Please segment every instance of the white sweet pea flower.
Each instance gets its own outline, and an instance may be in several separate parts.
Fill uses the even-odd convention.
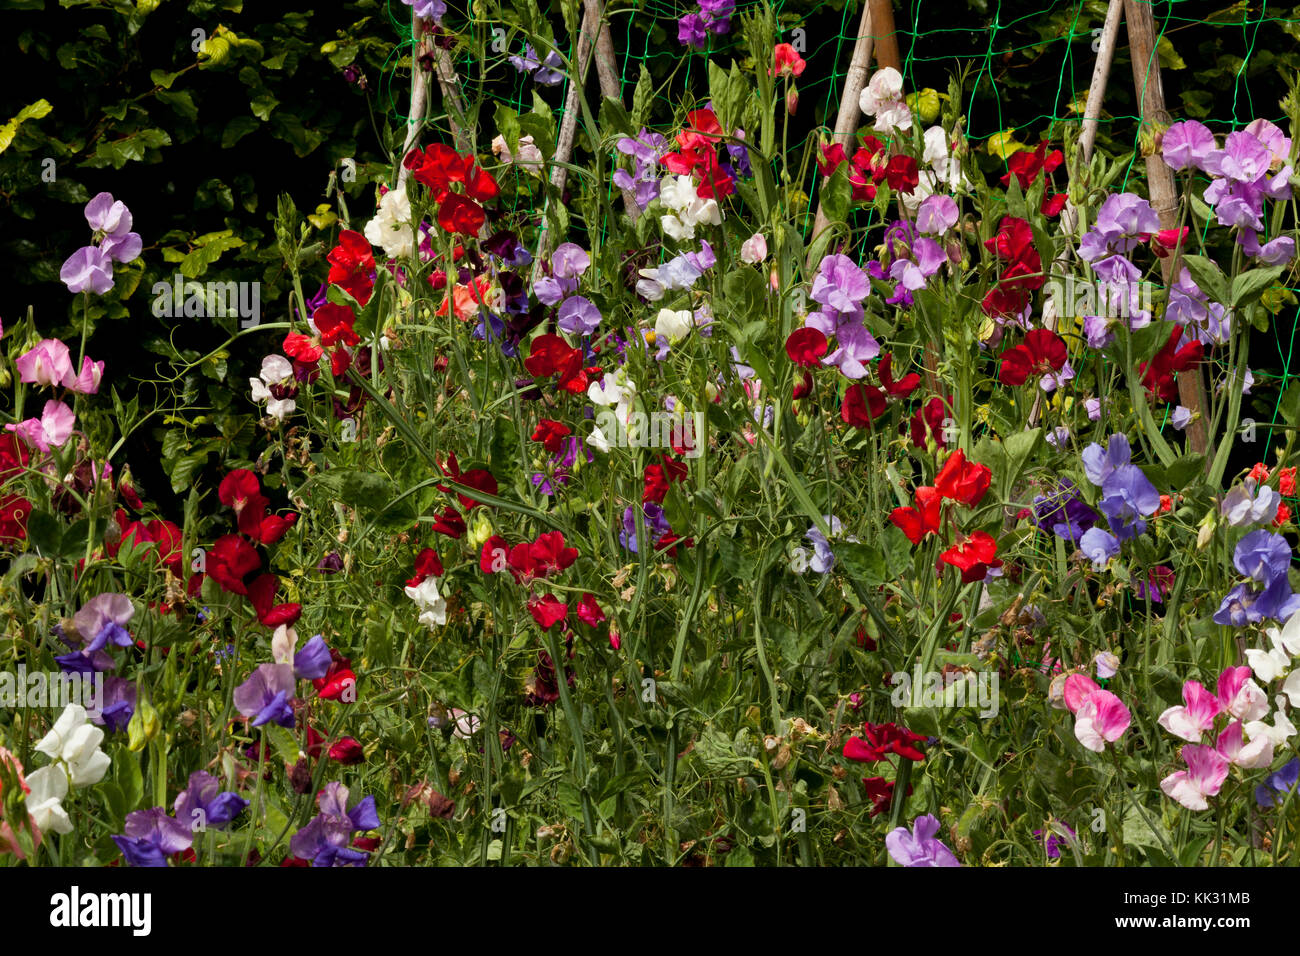
[[[674,344],[684,339],[694,325],[694,314],[689,310],[676,311],[667,309],[661,309],[656,317],[655,331],[656,339],[662,337]]]
[[[98,748],[104,737],[104,731],[88,723],[86,711],[81,705],[69,704],[62,713],[49,733],[34,746],[36,750],[65,765],[71,784],[78,787],[95,784],[102,780],[111,765],[111,759]]]
[[[293,368],[289,360],[280,355],[267,355],[262,361],[260,378],[249,378],[252,400],[258,403],[267,402],[267,414],[281,421],[296,409],[296,403],[293,398],[277,399],[268,386],[293,379]]]
[[[431,576],[424,579],[418,587],[406,586],[405,591],[406,595],[415,602],[420,611],[418,620],[432,630],[437,626],[445,625],[447,605],[445,599],[439,594],[437,578]]]
[[[368,222],[364,230],[365,237],[373,245],[381,246],[390,258],[411,257],[415,251],[414,231],[411,224],[412,214],[409,198],[404,189],[390,189],[381,197],[377,215]]]
[[[936,125],[927,129],[924,134],[924,145],[922,159],[924,163],[933,167],[937,162],[946,161],[949,155],[947,136],[943,128]]]
[[[271,644],[273,660],[275,664],[292,664],[297,642],[296,630],[282,623],[275,629]]]
[[[1284,695],[1278,695],[1274,698],[1277,708],[1274,714],[1274,723],[1271,725],[1261,720],[1253,721],[1246,723],[1243,728],[1246,735],[1252,742],[1262,737],[1268,737],[1272,742],[1272,746],[1276,749],[1286,748],[1287,741],[1297,733],[1296,727],[1292,724],[1285,712],[1285,708],[1287,700]]]
[[[756,265],[764,261],[768,254],[768,248],[766,240],[762,233],[756,233],[742,244],[740,251],[740,257],[743,262]]]
[[[610,448],[610,442],[599,427],[593,427],[592,431],[586,439],[586,444],[603,453],[609,454]]]
[[[864,114],[876,117],[875,130],[879,132],[906,131],[912,127],[912,115],[902,96],[902,75],[892,66],[876,71],[867,87],[861,91],[859,104]]]
[[[69,787],[67,776],[61,766],[54,764],[39,769],[27,775],[26,781],[30,789],[25,801],[27,811],[36,827],[43,832],[54,832],[65,834],[72,832],[73,826],[61,802],[67,795]]]

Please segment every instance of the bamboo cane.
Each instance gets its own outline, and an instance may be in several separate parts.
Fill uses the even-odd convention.
[[[413,34],[412,57],[412,85],[410,110],[407,120],[408,127],[402,153],[403,161],[417,142],[427,113],[429,76],[421,64],[425,21],[413,13],[412,26]],[[398,176],[398,190],[403,189],[410,172],[403,163]]]
[[[595,49],[595,63],[602,96],[622,103],[621,81],[616,64],[616,56],[609,23],[603,16],[598,0],[584,0],[584,11],[593,12],[599,27]],[[634,221],[641,215],[636,200],[635,191],[630,189],[621,189],[625,211]]]
[[[1167,122],[1159,61],[1156,53],[1154,20],[1149,0],[1125,0],[1125,13],[1135,87],[1141,101],[1141,130],[1146,131],[1152,123]],[[1211,453],[1205,410],[1207,406],[1203,375],[1199,367],[1193,372],[1183,372],[1178,377],[1180,402],[1198,417],[1186,430],[1188,444],[1194,452],[1205,454],[1207,467],[1210,463]],[[1159,217],[1162,228],[1175,228],[1178,218],[1178,195],[1173,173],[1157,151],[1145,158],[1151,205]],[[1166,257],[1161,259],[1162,275],[1166,286],[1170,285],[1172,260]]]
[[[860,114],[860,94],[865,85],[873,47],[871,7],[869,3],[864,3],[853,54],[845,79],[844,89],[832,138],[832,143],[838,143],[844,147],[847,155],[852,153],[852,137],[857,128]],[[810,248],[818,236],[829,224],[823,204],[819,201],[809,242]],[[810,251],[808,262],[809,269],[813,264]]]

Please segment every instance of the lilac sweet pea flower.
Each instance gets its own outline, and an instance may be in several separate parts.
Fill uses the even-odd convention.
[[[109,734],[125,731],[135,711],[137,700],[137,688],[134,681],[111,675],[104,678],[102,698],[95,700],[96,713],[88,711],[89,718],[93,724],[106,727]]]
[[[1081,458],[1088,481],[1099,487],[1103,486],[1107,478],[1119,467],[1130,464],[1131,458],[1131,447],[1125,435],[1118,433],[1111,436],[1104,450],[1099,443],[1091,443],[1082,453]]]
[[[249,802],[233,792],[219,792],[219,779],[204,771],[196,771],[190,775],[187,788],[177,796],[173,806],[176,819],[196,833],[206,829],[223,829],[248,806]]]
[[[115,201],[109,192],[101,192],[91,199],[85,208],[86,219],[91,228],[99,237],[99,248],[106,256],[119,263],[130,262],[138,256],[142,248],[141,236],[131,231],[134,217],[122,201]]]
[[[294,680],[293,665],[265,663],[257,668],[244,683],[234,690],[234,702],[237,710],[246,717],[252,718],[251,725],[255,727],[272,722],[291,729],[295,726],[292,704],[294,693]]]
[[[1258,806],[1266,809],[1281,805],[1295,788],[1300,776],[1300,757],[1290,759],[1279,771],[1268,776],[1263,784],[1257,786],[1255,793]]]
[[[933,235],[941,235],[956,224],[959,214],[957,204],[951,196],[936,193],[929,196],[921,202],[917,210],[916,227],[922,233]]]
[[[1276,238],[1260,246],[1256,231],[1245,229],[1237,234],[1237,241],[1247,255],[1259,260],[1263,265],[1279,265],[1290,261],[1295,255],[1295,243],[1292,238],[1284,236]]]
[[[139,867],[163,867],[167,865],[167,857],[190,848],[193,843],[193,833],[182,824],[166,814],[164,808],[157,807],[147,810],[134,811],[126,816],[123,836],[111,837],[121,850],[129,865]]]
[[[1104,570],[1110,560],[1120,553],[1120,542],[1115,536],[1097,527],[1093,527],[1082,534],[1079,543],[1080,550],[1092,561],[1094,569],[1099,571]]]
[[[402,0],[403,5],[412,7],[416,17],[431,20],[436,24],[440,24],[447,11],[447,6],[444,0]]]
[[[128,648],[134,644],[126,628],[134,614],[134,607],[129,597],[123,594],[110,592],[101,594],[87,602],[73,617],[73,625],[86,644],[82,648],[84,653],[91,654],[110,644]]]
[[[1207,157],[1217,148],[1214,134],[1203,124],[1192,120],[1173,124],[1165,132],[1162,138],[1162,152],[1165,163],[1173,169],[1178,170],[1190,167],[1196,169],[1204,170]]]
[[[1082,534],[1098,521],[1098,514],[1082,500],[1073,482],[1069,478],[1063,480],[1052,494],[1036,496],[1033,503],[1034,522],[1040,529],[1049,530],[1058,537],[1076,543]]]
[[[892,859],[904,867],[953,867],[961,865],[954,855],[936,836],[940,828],[940,821],[930,813],[915,819],[912,832],[900,826],[886,836],[886,846]]]
[[[859,266],[846,256],[833,253],[822,260],[810,293],[813,300],[833,311],[842,313],[861,312],[861,304],[870,292],[870,284],[867,276]]]
[[[97,295],[103,295],[112,289],[114,285],[112,261],[107,253],[95,246],[86,246],[79,249],[64,262],[60,271],[60,280],[64,282],[70,292],[79,293],[88,290]]]
[[[1246,584],[1236,585],[1224,598],[1220,607],[1213,616],[1214,622],[1223,626],[1242,627],[1250,623],[1257,623],[1266,619],[1285,621],[1300,608],[1300,595],[1293,595],[1286,574],[1280,574],[1275,577],[1262,589],[1253,588]]]
[[[678,22],[678,42],[702,51],[707,43],[707,26],[704,16],[698,12],[693,12],[680,18]]]
[[[1129,192],[1109,195],[1098,212],[1097,222],[1080,243],[1079,254],[1082,259],[1091,262],[1101,258],[1109,252],[1128,253],[1134,249],[1143,241],[1140,237],[1158,232],[1160,227],[1159,219],[1147,200]]]
[[[1262,583],[1267,583],[1280,576],[1285,579],[1291,560],[1291,547],[1284,537],[1260,528],[1248,534],[1239,541],[1234,551],[1233,559],[1234,567],[1242,574]]]
[[[1183,406],[1179,405],[1174,410],[1170,416],[1170,424],[1177,430],[1182,431],[1190,424],[1192,416],[1190,410]]]
[[[1277,491],[1267,486],[1261,487],[1256,495],[1254,481],[1247,478],[1244,483],[1231,489],[1225,496],[1221,505],[1221,512],[1231,527],[1244,527],[1265,522],[1271,522],[1276,516],[1281,497]]]
[[[312,680],[324,677],[328,671],[332,661],[330,650],[322,635],[314,635],[294,656],[293,661],[294,676],[298,679]]]
[[[558,328],[571,334],[590,335],[596,331],[602,318],[601,314],[595,305],[583,296],[573,296],[564,301],[558,312]]]
[[[348,866],[364,866],[368,860],[368,853],[352,848],[350,844],[354,833],[377,829],[380,825],[373,796],[364,797],[352,810],[347,810],[348,788],[336,781],[325,785],[316,799],[321,812],[293,836],[289,849],[296,858],[310,861],[315,867]]]
[[[635,137],[622,137],[615,143],[617,151],[634,158],[634,171],[630,174],[624,169],[615,170],[613,178],[617,188],[633,190],[638,210],[644,211],[652,200],[658,197],[660,185],[658,170],[658,158],[665,150],[666,139],[660,134],[650,131],[643,127]]]

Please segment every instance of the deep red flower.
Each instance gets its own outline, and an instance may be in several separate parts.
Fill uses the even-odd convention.
[[[786,341],[785,348],[790,360],[797,365],[805,367],[817,367],[821,358],[827,353],[828,345],[826,336],[816,328],[805,326],[792,332]]]
[[[506,559],[510,551],[506,541],[499,535],[492,535],[483,544],[480,557],[480,569],[485,573],[498,573],[508,567]]]
[[[313,679],[312,684],[321,699],[342,701],[348,703],[354,702],[357,698],[356,687],[356,676],[350,666],[350,660],[339,655],[337,651],[332,649],[333,662],[324,677]]]
[[[902,194],[911,194],[919,182],[919,173],[916,161],[913,157],[902,154],[890,158],[885,170],[885,177],[891,189]]]
[[[885,353],[881,355],[878,367],[878,377],[885,392],[891,397],[900,398],[910,395],[921,384],[921,376],[917,373],[913,372],[906,374],[900,381],[894,381],[892,373],[892,353]]]
[[[247,469],[235,469],[228,473],[221,482],[218,489],[218,498],[222,504],[232,508],[238,516],[249,502],[262,496],[260,482],[255,473]]]
[[[490,173],[475,165],[471,168],[465,181],[466,191],[470,197],[480,202],[487,202],[500,197],[500,186]]]
[[[562,423],[549,419],[541,419],[531,436],[531,440],[541,443],[546,450],[552,453],[559,453],[562,449],[563,439],[571,434],[571,429]]]
[[[963,581],[967,581],[967,575],[973,575],[969,580],[981,580],[989,568],[1000,566],[1001,562],[996,559],[997,547],[996,542],[988,533],[978,530],[969,535],[958,532],[955,544],[940,555],[940,561],[958,568],[963,572]]]
[[[443,565],[434,549],[426,547],[417,555],[414,566],[415,572],[414,576],[406,581],[406,586],[416,588],[428,577],[441,577],[444,572]]]
[[[528,554],[537,569],[537,576],[544,577],[561,572],[573,564],[579,554],[578,548],[566,547],[563,532],[551,531],[542,534],[528,546]]]
[[[1040,376],[1052,371],[1059,371],[1068,359],[1068,353],[1064,341],[1053,331],[1046,329],[1035,329],[1026,334],[1024,343],[1008,350],[1002,354],[999,381],[1005,385],[1019,386],[1032,376]]]
[[[1159,231],[1151,237],[1151,249],[1158,257],[1166,258],[1185,242],[1190,232],[1190,227],[1185,226],[1180,229],[1167,229]]]
[[[208,552],[206,558],[206,573],[215,580],[225,591],[242,595],[248,595],[248,587],[245,581],[249,574],[261,568],[261,559],[255,549],[239,535],[230,534],[220,537]]]
[[[260,623],[274,629],[282,624],[291,625],[301,617],[301,604],[295,603],[275,604],[275,594],[278,587],[278,580],[275,575],[267,573],[258,576],[248,587],[247,595],[258,617]]]
[[[606,619],[606,614],[600,607],[592,593],[585,593],[577,606],[576,611],[578,618],[589,626],[595,628]]]
[[[863,782],[867,797],[871,800],[873,807],[869,813],[869,817],[874,817],[891,808],[895,784],[893,781],[886,782],[883,777],[863,778]],[[907,789],[908,796],[912,794],[913,788],[910,784]]]
[[[523,362],[528,372],[537,378],[545,378],[551,375],[557,376],[560,388],[573,394],[580,394],[586,391],[589,381],[589,370],[582,367],[582,350],[570,347],[561,336],[547,333],[533,339],[530,346],[530,356]]]
[[[27,520],[33,508],[32,502],[18,495],[0,496],[0,541],[18,541],[25,540]]]
[[[849,386],[846,390],[841,409],[841,419],[854,428],[870,428],[872,422],[883,414],[887,406],[887,400],[883,392],[871,385],[863,383],[858,383]]]
[[[486,217],[483,208],[474,201],[456,193],[448,193],[439,208],[437,214],[437,222],[445,231],[470,237],[477,236],[485,221]]]
[[[330,746],[328,753],[329,758],[344,765],[355,765],[363,762],[365,758],[363,747],[359,741],[351,737],[345,737]]]
[[[688,474],[687,466],[665,454],[662,458],[662,464],[653,464],[646,467],[644,472],[643,503],[652,503],[662,504],[671,484],[685,480]]]
[[[937,448],[941,450],[947,447],[944,424],[949,417],[950,409],[945,399],[936,396],[915,412],[910,421],[910,431],[913,447],[924,449],[927,447],[927,438],[933,440]]]
[[[1140,362],[1138,366],[1144,388],[1163,401],[1174,401],[1178,395],[1174,373],[1190,370],[1204,358],[1204,347],[1201,342],[1193,340],[1179,348],[1177,343],[1184,333],[1182,327],[1175,325],[1170,332],[1169,338],[1149,363]]]
[[[991,470],[985,465],[967,461],[962,450],[958,449],[950,456],[935,478],[935,488],[943,498],[956,501],[968,507],[974,508],[988,491],[991,479]]]
[[[1059,149],[1047,154],[1048,142],[1042,141],[1035,150],[1019,150],[1010,157],[1007,162],[1009,171],[1000,178],[1003,186],[1009,185],[1011,175],[1015,175],[1022,190],[1028,189],[1041,171],[1049,175],[1063,163],[1063,154]]]
[[[921,486],[916,489],[914,494],[916,506],[895,507],[889,516],[889,520],[903,531],[913,545],[917,545],[928,534],[940,532],[941,495],[934,487]]]
[[[328,282],[337,285],[363,306],[367,304],[373,291],[375,266],[373,251],[369,243],[361,233],[345,229],[340,232],[339,243],[326,257],[331,266],[328,276]]]
[[[314,366],[320,359],[324,353],[324,349],[316,338],[300,333],[288,333],[282,344],[282,351],[296,363],[306,366]]]
[[[319,332],[321,344],[327,347],[341,343],[350,346],[357,346],[360,342],[360,336],[352,329],[357,317],[350,307],[327,302],[316,309],[311,318]]]
[[[528,601],[528,608],[535,621],[545,630],[550,628],[564,619],[568,611],[567,605],[559,601],[553,594],[548,593],[539,598]]]
[[[434,202],[442,202],[449,193],[452,183],[467,181],[473,165],[473,156],[461,156],[447,144],[437,143],[429,146],[422,152],[414,149],[404,158],[403,165],[410,170],[416,181],[431,189]]]
[[[1053,218],[1061,212],[1065,205],[1068,199],[1068,193],[1057,193],[1049,196],[1045,193],[1040,204],[1040,210],[1045,217]]]
[[[466,522],[453,507],[447,506],[432,526],[432,531],[449,537],[453,539],[460,539],[466,531]]]
[[[915,745],[926,740],[925,735],[918,734],[892,723],[873,724],[869,722],[863,725],[864,738],[851,738],[845,743],[843,754],[846,758],[860,762],[877,762],[891,753],[916,762],[924,760],[924,753]]]

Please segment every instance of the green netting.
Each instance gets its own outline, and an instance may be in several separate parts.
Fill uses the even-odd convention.
[[[910,0],[893,4],[906,93],[929,88],[945,94],[950,77],[960,77],[966,138],[977,152],[997,133],[1031,145],[1045,138],[1056,148],[1080,127],[1107,4],[1103,2],[1054,3],[993,0]],[[1194,0],[1153,0],[1151,4],[1169,120],[1197,118],[1222,136],[1261,117],[1286,125],[1281,100],[1288,90],[1287,76],[1300,72],[1300,7],[1270,6],[1267,2],[1205,3]],[[650,125],[668,133],[667,120],[683,102],[699,103],[708,96],[703,71],[708,58],[724,64],[749,57],[737,28],[741,14],[762,10],[759,2],[737,2],[730,33],[712,36],[700,52],[677,42],[677,20],[698,8],[694,3],[649,0],[628,5],[606,4],[626,104],[644,68],[652,75],[656,93]],[[812,229],[819,176],[811,152],[831,136],[861,16],[860,3],[835,5],[775,0],[772,6],[783,42],[793,42],[809,66],[798,82],[800,109],[789,144],[791,168],[804,170],[809,203],[798,220],[806,239]],[[541,89],[507,63],[508,55],[521,53],[527,36],[517,30],[510,6],[501,7],[497,19],[468,21],[453,8],[446,17],[450,36],[461,30],[452,58],[470,96],[484,97],[479,117],[479,150],[486,150],[495,102],[526,113],[537,90],[560,119],[569,83]],[[1121,25],[1097,136],[1097,150],[1112,155],[1133,154],[1116,189],[1145,192],[1138,110],[1141,90],[1135,90],[1125,25]],[[1297,311],[1282,309],[1267,334],[1273,353],[1262,355],[1257,341],[1252,347],[1253,414],[1260,416],[1259,460],[1273,444],[1281,394],[1300,371],[1295,362]],[[411,8],[389,0],[385,12],[397,44],[385,67],[378,98],[389,118],[404,123],[410,102]],[[855,214],[860,258],[871,256],[881,222],[867,209]],[[577,54],[557,5],[539,12],[553,30],[557,45],[570,59]],[[446,115],[435,87],[430,110],[432,124],[449,137]],[[492,45],[494,26],[509,36],[508,46]],[[586,88],[590,103],[599,95],[592,69]],[[1197,197],[1208,180],[1203,178],[1192,186]],[[467,50],[487,50],[482,63]]]

